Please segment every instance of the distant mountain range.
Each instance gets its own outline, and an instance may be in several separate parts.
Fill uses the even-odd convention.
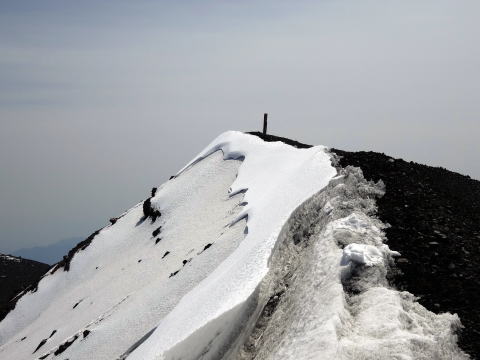
[[[62,260],[63,256],[67,254],[69,250],[73,248],[77,244],[84,239],[80,237],[71,237],[46,246],[39,246],[30,248],[26,248],[18,250],[13,252],[12,255],[18,256],[24,258],[35,260],[43,263],[51,265],[56,263]]]
[[[0,319],[14,306],[9,303],[12,298],[19,293],[37,282],[40,277],[48,271],[49,265],[38,262],[3,254],[0,254]]]

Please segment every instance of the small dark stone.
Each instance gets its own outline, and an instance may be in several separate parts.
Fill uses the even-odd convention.
[[[158,244],[161,240],[161,238],[157,238],[155,241],[155,244]]]
[[[171,253],[168,251],[166,251],[162,257],[162,260],[164,258],[169,254]]]
[[[47,341],[47,339],[43,339],[38,345],[34,351],[33,354],[37,352]]]
[[[141,263],[142,261],[142,259],[140,259],[139,258],[138,263]]]
[[[79,304],[80,304],[82,300],[78,301],[73,307],[74,310]]]
[[[293,240],[295,245],[298,245],[301,241],[302,239],[301,234],[297,233],[293,235]]]
[[[159,234],[161,230],[161,226],[159,227],[152,232],[152,236],[155,237]]]
[[[207,243],[209,244],[205,245],[203,251],[204,251],[211,247],[212,245],[212,243]]]
[[[67,341],[58,347],[58,348],[54,353],[55,357],[56,356],[62,353],[75,342],[78,337],[78,335],[75,335],[74,338],[68,341]]]
[[[172,277],[176,275],[179,271],[178,269],[177,271],[176,271],[172,273],[171,273],[169,277]]]
[[[143,208],[144,218],[150,218],[152,222],[152,223],[156,221],[157,218],[161,216],[161,212],[158,210],[153,208],[151,202],[151,198],[153,198],[153,196],[144,201],[142,206]],[[154,193],[153,191],[152,189],[152,193]]]
[[[192,260],[194,258],[190,258],[182,261],[183,266],[184,266]]]
[[[90,333],[90,331],[88,330],[84,330],[82,334],[83,334],[83,338],[86,338]]]

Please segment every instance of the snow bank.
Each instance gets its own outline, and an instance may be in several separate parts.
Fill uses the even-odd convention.
[[[322,191],[315,195],[299,207],[285,225],[279,247],[273,254],[269,274],[272,284],[264,295],[264,309],[256,320],[255,324],[246,330],[243,342],[229,358],[239,360],[265,360],[330,359],[335,360],[392,359],[437,359],[447,360],[468,358],[456,345],[456,330],[460,325],[458,316],[449,314],[435,314],[420,306],[413,295],[390,288],[385,275],[393,263],[392,256],[397,255],[384,244],[383,224],[375,217],[375,197],[384,193],[381,184],[366,183],[360,169],[347,168]]]
[[[266,143],[258,137],[237,132],[227,132],[217,138],[189,164],[180,171],[180,175],[186,170],[213,152],[222,150],[225,159],[243,159],[236,178],[229,192],[235,194],[246,190],[244,200],[246,204],[243,210],[232,223],[247,218],[248,233],[237,249],[208,277],[182,299],[178,305],[161,321],[153,334],[127,358],[130,360],[156,358],[193,358],[202,353],[205,359],[214,356],[206,353],[216,348],[218,340],[236,332],[241,322],[232,320],[239,317],[238,313],[231,310],[249,301],[268,271],[268,262],[283,226],[297,206],[328,184],[337,173],[322,145],[306,149],[298,149],[280,142]],[[174,353],[168,351],[182,342],[188,345],[187,337],[203,338],[203,345],[176,347]],[[152,199],[152,205],[161,209],[163,202],[168,201],[165,197],[157,196]],[[219,318],[218,326],[207,326]],[[226,349],[216,350],[217,355]],[[203,332],[202,336],[195,332]]]

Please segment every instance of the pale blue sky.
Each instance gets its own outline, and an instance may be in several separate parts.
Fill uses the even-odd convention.
[[[270,112],[270,131],[308,143],[328,145],[349,150],[373,150],[419,162],[445,167],[480,179],[478,140],[480,133],[480,33],[478,0],[433,0],[217,1],[0,1],[0,236],[0,252],[53,242],[72,236],[85,236],[148,195],[150,188],[166,180],[224,129],[259,130],[263,112]]]

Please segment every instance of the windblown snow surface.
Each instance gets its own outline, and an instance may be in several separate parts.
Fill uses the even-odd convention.
[[[75,254],[68,269],[55,267],[40,281],[37,291],[24,294],[0,325],[0,359],[7,359],[280,359],[463,359],[468,357],[457,348],[455,332],[461,325],[457,316],[450,314],[435,315],[418,304],[412,294],[397,291],[388,285],[387,276],[397,254],[385,245],[384,226],[375,216],[375,198],[383,194],[383,185],[366,182],[358,168],[336,169],[334,159],[323,146],[300,150],[280,142],[267,143],[255,136],[229,131],[219,136],[172,179],[160,187],[149,201],[152,209],[162,216],[145,217],[140,203],[97,234],[89,246]]]

